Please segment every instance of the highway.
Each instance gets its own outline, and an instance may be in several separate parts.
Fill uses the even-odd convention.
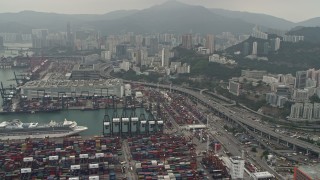
[[[123,82],[132,83],[136,83],[147,86],[163,88],[164,89],[169,89],[181,92],[192,96],[208,106],[212,109],[223,114],[224,115],[228,118],[245,125],[255,129],[266,134],[270,135],[270,138],[272,138],[280,140],[286,142],[302,149],[304,149],[309,153],[310,151],[316,154],[320,157],[320,148],[317,146],[301,140],[294,138],[292,138],[284,134],[282,134],[275,132],[270,128],[266,126],[264,126],[259,123],[258,122],[247,119],[245,119],[231,112],[230,109],[220,104],[213,101],[210,101],[210,99],[203,95],[199,93],[189,89],[176,86],[171,86],[170,88],[170,85],[158,84],[142,82],[132,81],[123,80]],[[104,76],[111,77],[110,74],[111,68],[106,68],[109,70],[103,74]]]
[[[228,118],[237,122],[239,122],[254,129],[264,133],[270,135],[270,137],[286,142],[302,149],[304,149],[308,152],[312,152],[318,155],[319,157],[320,153],[320,148],[317,146],[303,141],[298,139],[292,138],[286,135],[277,133],[272,130],[271,128],[264,126],[257,122],[251,120],[245,119],[233,113],[227,108],[215,102],[211,101],[206,97],[197,92],[184,88],[173,86],[171,86],[171,89],[177,91],[190,95],[199,100],[216,111],[221,113]],[[124,80],[124,82],[133,83],[138,83],[146,86],[157,87],[165,89],[170,89],[170,85],[157,84],[140,82],[133,82]]]

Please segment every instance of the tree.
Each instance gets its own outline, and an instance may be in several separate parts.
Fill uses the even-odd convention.
[[[314,95],[309,98],[309,99],[311,102],[312,103],[320,103],[320,99],[315,93]]]
[[[257,152],[257,151],[256,147],[252,147],[251,150],[251,152]]]

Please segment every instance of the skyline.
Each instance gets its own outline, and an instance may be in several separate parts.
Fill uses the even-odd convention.
[[[133,0],[70,0],[66,1],[60,0],[4,0],[1,6],[0,13],[17,12],[28,10],[42,12],[47,12],[69,14],[103,14],[118,10],[122,10],[145,9],[165,2],[169,0],[136,0],[132,3]],[[270,0],[266,1],[262,0],[229,0],[225,1],[221,0],[179,0],[180,2],[192,5],[199,5],[208,8],[217,8],[238,11],[267,14],[294,22],[299,22],[316,17],[320,17],[320,13],[317,8],[320,6],[320,1],[316,0],[308,0],[308,4],[299,0],[283,0],[279,1],[275,0]],[[76,4],[77,8],[69,8],[74,6]],[[299,13],[297,13],[297,9],[300,9]],[[62,7],[61,4],[65,4]]]

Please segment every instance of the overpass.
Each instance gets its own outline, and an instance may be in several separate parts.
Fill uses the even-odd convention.
[[[54,59],[65,58],[80,59],[81,59],[81,61],[84,56],[71,55],[71,56],[66,55],[62,55],[60,56],[31,56],[34,58],[43,58]]]
[[[188,89],[172,86],[171,89],[187,95],[199,101],[208,107],[220,116],[230,121],[232,121],[245,126],[250,130],[260,135],[258,139],[265,137],[271,140],[275,140],[280,144],[286,145],[294,150],[299,150],[304,151],[308,154],[311,153],[316,155],[320,158],[320,148],[315,145],[298,139],[292,138],[284,134],[280,134],[275,132],[270,127],[264,126],[259,123],[255,121],[245,119],[231,111],[229,109],[218,103],[211,101],[199,93],[193,91]],[[139,83],[147,86],[165,89],[170,89],[170,85],[157,84],[149,83],[137,82],[133,83]],[[124,81],[125,82],[131,82],[129,81]]]

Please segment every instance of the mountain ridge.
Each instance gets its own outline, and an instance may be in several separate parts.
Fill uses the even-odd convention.
[[[202,33],[220,33],[226,31],[237,33],[249,33],[252,27],[256,24],[271,28],[277,29],[288,30],[301,25],[307,24],[311,26],[313,24],[317,25],[318,21],[320,26],[320,17],[307,20],[302,22],[296,23],[280,18],[264,14],[225,10],[215,8],[211,9],[201,6],[186,4],[175,0],[171,0],[164,3],[140,10],[120,10],[102,14],[68,14],[50,13],[31,11],[22,11],[18,13],[0,13],[0,32],[8,31],[13,32],[26,32],[30,33],[32,28],[47,28],[53,31],[57,31],[66,30],[66,22],[71,22],[72,26],[76,28],[88,25],[101,31],[107,34],[121,31],[144,32],[166,32],[170,31],[174,32],[183,33],[191,31]],[[21,27],[21,30],[12,27]],[[10,26],[11,23],[15,24]]]

